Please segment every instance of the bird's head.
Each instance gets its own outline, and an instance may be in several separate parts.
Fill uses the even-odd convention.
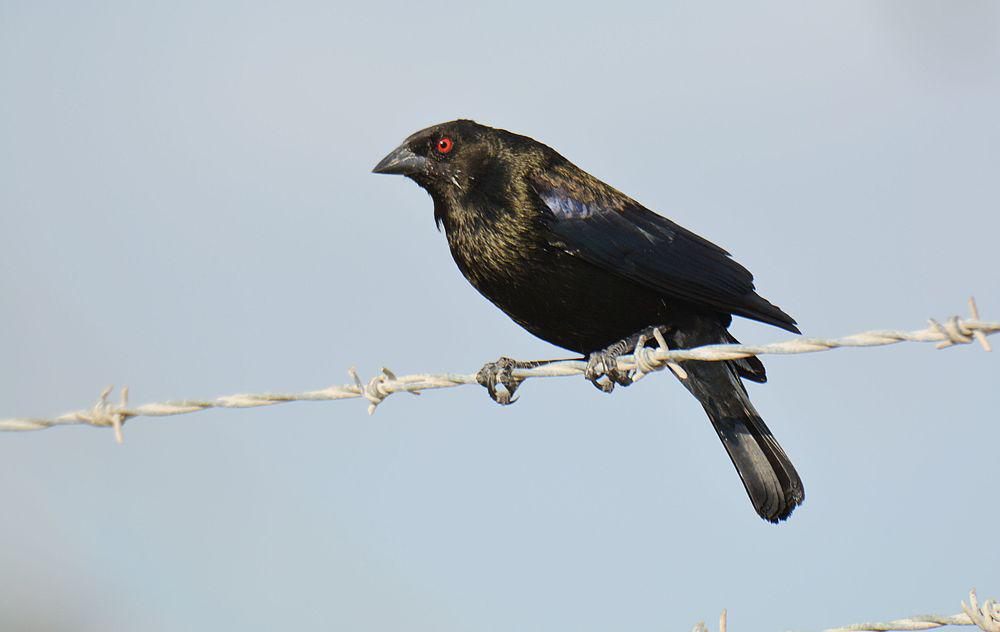
[[[532,157],[539,155],[544,146],[526,137],[490,127],[468,120],[461,119],[426,128],[413,134],[374,167],[373,173],[403,175],[415,181],[435,198],[467,196],[473,189],[481,189],[509,180],[519,168],[533,161]]]

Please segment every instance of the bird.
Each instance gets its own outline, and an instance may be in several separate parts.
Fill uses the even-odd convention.
[[[720,247],[671,221],[579,168],[550,147],[527,136],[464,119],[437,124],[412,134],[374,166],[373,173],[403,175],[430,194],[437,229],[443,228],[454,262],[471,285],[521,327],[539,338],[583,356],[587,360],[586,378],[604,392],[632,383],[632,376],[618,369],[615,357],[639,346],[651,346],[658,338],[675,350],[737,341],[728,331],[734,314],[800,334],[795,319],[756,293],[752,274]],[[752,404],[742,381],[766,382],[766,371],[757,357],[717,362],[685,361],[677,372],[685,388],[700,402],[729,455],[760,518],[773,523],[787,519],[804,498],[804,487],[797,471]],[[506,403],[520,382],[512,376],[512,368],[538,365],[503,358],[482,368],[477,377],[497,402]]]

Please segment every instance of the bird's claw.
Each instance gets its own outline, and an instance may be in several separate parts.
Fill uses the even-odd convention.
[[[512,395],[524,380],[513,376],[513,369],[519,366],[517,362],[509,358],[503,357],[496,361],[485,364],[476,375],[477,382],[486,388],[491,398],[500,405],[510,405],[518,399]]]
[[[588,357],[584,377],[602,392],[610,393],[614,390],[615,385],[628,386],[633,383],[630,371],[621,371],[617,364],[617,357],[623,353],[625,349],[621,342],[601,351],[591,353]]]

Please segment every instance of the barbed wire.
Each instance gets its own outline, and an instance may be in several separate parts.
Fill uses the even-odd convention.
[[[885,632],[927,630],[948,626],[976,626],[984,632],[1000,632],[1000,605],[992,600],[988,600],[981,605],[978,602],[976,591],[973,587],[969,594],[969,604],[961,602],[963,613],[950,616],[930,615],[922,615],[898,619],[882,623],[863,623],[828,629],[823,632]],[[727,632],[727,612],[723,609],[719,624],[719,632]],[[710,632],[704,622],[698,622],[691,632]]]
[[[122,388],[118,404],[109,401],[113,386],[106,387],[93,407],[68,413],[52,418],[0,418],[0,431],[29,431],[74,424],[113,428],[116,440],[123,442],[122,428],[127,420],[138,417],[161,417],[187,414],[215,408],[253,408],[299,401],[328,401],[357,398],[369,400],[369,415],[390,395],[403,391],[417,396],[423,391],[480,383],[477,374],[418,374],[398,376],[386,368],[368,382],[363,382],[353,367],[348,371],[353,383],[299,393],[234,394],[207,400],[196,399],[129,406],[128,387]],[[723,361],[768,354],[795,354],[821,352],[844,347],[869,347],[890,345],[905,342],[933,342],[938,349],[978,341],[986,351],[992,350],[987,336],[1000,332],[1000,322],[980,320],[975,300],[969,298],[970,319],[954,316],[943,323],[930,318],[928,327],[915,331],[875,330],[833,339],[815,338],[798,338],[764,345],[718,344],[685,349],[669,349],[662,333],[654,332],[658,347],[644,347],[642,341],[632,353],[617,356],[618,369],[623,372],[634,372],[634,380],[668,367],[684,380],[686,373],[679,363],[689,361]],[[510,375],[514,389],[525,379],[584,375],[588,363],[581,360],[536,361],[531,368],[511,368]],[[498,401],[509,404],[513,390],[497,383]]]

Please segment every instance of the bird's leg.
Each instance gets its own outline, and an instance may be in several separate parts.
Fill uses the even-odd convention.
[[[614,389],[615,385],[628,386],[633,382],[631,371],[620,371],[617,364],[617,357],[632,351],[638,346],[643,346],[646,341],[654,338],[656,330],[664,331],[666,328],[662,326],[650,326],[601,350],[590,353],[587,358],[587,365],[584,375],[595,387],[606,393],[611,393]]]
[[[534,368],[556,361],[552,360],[532,361],[518,361],[502,356],[499,360],[485,364],[476,375],[477,382],[486,388],[493,400],[502,405],[512,404],[518,398],[512,397],[514,393],[524,379],[513,376],[513,370],[519,368]]]

